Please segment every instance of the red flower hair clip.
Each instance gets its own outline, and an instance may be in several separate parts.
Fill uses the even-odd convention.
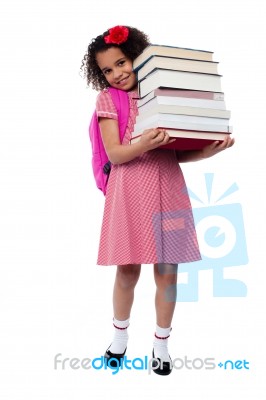
[[[110,43],[119,44],[126,42],[127,38],[128,38],[129,32],[128,28],[123,26],[116,26],[114,27],[109,29],[109,35],[107,35],[104,37],[105,43],[110,44]]]

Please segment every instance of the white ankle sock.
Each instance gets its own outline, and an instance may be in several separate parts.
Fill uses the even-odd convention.
[[[168,353],[168,338],[170,335],[171,327],[167,328],[162,328],[157,325],[156,324],[156,329],[154,341],[153,346],[154,344],[154,352],[155,358],[159,358],[164,362],[169,362],[171,361]]]
[[[113,318],[113,323],[115,331],[112,343],[110,347],[109,346],[109,351],[113,353],[114,354],[123,354],[127,346],[128,339],[128,335],[127,328],[129,325],[129,319],[122,321],[116,320],[118,319]]]

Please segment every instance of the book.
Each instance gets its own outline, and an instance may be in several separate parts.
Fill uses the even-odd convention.
[[[214,108],[225,109],[224,97],[224,93],[220,92],[197,91],[189,90],[183,90],[167,88],[157,88],[152,91],[142,98],[137,101],[138,107],[140,107],[148,102],[155,97],[172,97],[177,98],[181,97],[183,102],[185,99],[204,100],[208,100],[208,101],[212,100],[215,107]],[[200,103],[203,104],[213,104],[209,102],[207,103]],[[170,102],[170,98],[166,101]]]
[[[179,89],[185,89],[205,91],[216,92],[222,92],[221,87],[221,76],[219,75],[206,74],[190,72],[179,71],[159,69],[155,69],[152,73],[148,75],[142,80],[138,82],[139,90],[139,95],[141,98],[143,97],[153,90],[160,87],[168,87]]]
[[[141,133],[146,129],[155,128],[160,127],[161,128],[189,130],[200,131],[206,131],[221,132],[228,133],[232,131],[231,127],[229,125],[229,119],[215,118],[203,117],[183,115],[169,114],[161,113],[157,113],[138,122],[138,116],[137,116],[132,137],[137,136]]]
[[[229,133],[219,132],[211,132],[195,131],[183,130],[165,129],[171,138],[177,139],[173,142],[163,146],[160,146],[160,148],[165,149],[188,150],[198,150],[203,148],[215,141],[223,141]],[[141,134],[132,138],[130,142],[131,144],[136,143],[141,139]]]
[[[158,104],[159,105],[170,105],[168,106],[174,105],[176,106],[195,107],[212,109],[221,110],[226,110],[226,106],[224,101],[208,100],[196,98],[183,97],[163,96],[158,95],[152,98],[148,101],[141,105],[139,105],[139,101],[137,102],[139,113],[142,113]]]
[[[186,59],[170,57],[160,56],[152,56],[137,72],[137,77],[139,81],[154,70],[160,68],[158,69],[177,70],[191,72],[195,72],[213,74],[218,74],[218,62],[208,61],[201,61],[193,59]]]
[[[131,136],[131,143],[137,142],[146,129],[157,128],[165,128],[171,138],[175,138],[175,142],[160,147],[162,148],[186,150],[201,149],[214,141],[222,141],[232,132],[232,128],[229,124],[231,113],[226,107],[221,86],[221,76],[218,72],[218,63],[212,60],[213,52],[167,46],[151,45],[133,62],[133,67],[137,75],[138,80],[139,98],[137,102],[139,112]]]
[[[220,118],[226,119],[230,119],[231,114],[229,110],[211,108],[206,104],[206,108],[197,106],[197,102],[192,99],[185,99],[185,102],[180,101],[180,98],[170,98],[170,102],[168,97],[162,97],[157,96],[141,107],[139,109],[139,113],[137,117],[137,121],[140,121],[144,119],[157,113],[181,114],[185,115],[200,116]],[[212,101],[206,100],[204,104]]]
[[[159,56],[174,57],[199,60],[212,61],[213,52],[209,51],[178,47],[155,44],[152,44],[147,47],[144,50],[133,62],[133,69],[136,70],[138,69],[148,61],[151,57],[156,55]]]
[[[166,129],[166,131],[172,139],[173,138],[188,138],[193,139],[193,138],[215,140],[221,141],[224,140],[229,133],[223,132],[202,131],[185,130],[179,129]],[[140,140],[142,134],[140,134],[136,136],[131,138],[131,143],[134,143]]]

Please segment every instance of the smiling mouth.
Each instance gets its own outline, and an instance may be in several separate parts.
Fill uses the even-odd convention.
[[[123,84],[127,81],[129,77],[125,77],[127,78],[124,78],[116,83],[119,84],[117,85]]]

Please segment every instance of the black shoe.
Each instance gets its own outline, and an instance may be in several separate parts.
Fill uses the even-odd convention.
[[[160,358],[155,358],[154,350],[153,348],[152,357],[153,359],[152,364],[153,372],[159,375],[169,375],[172,371],[173,366],[172,365],[172,361],[170,357],[171,362],[161,362]]]
[[[121,366],[122,361],[126,352],[127,348],[125,349],[124,353],[120,354],[116,354],[109,351],[110,345],[108,349],[106,351],[104,357],[106,360],[107,365],[112,368],[116,368]],[[114,359],[112,360],[109,362],[110,359]]]

